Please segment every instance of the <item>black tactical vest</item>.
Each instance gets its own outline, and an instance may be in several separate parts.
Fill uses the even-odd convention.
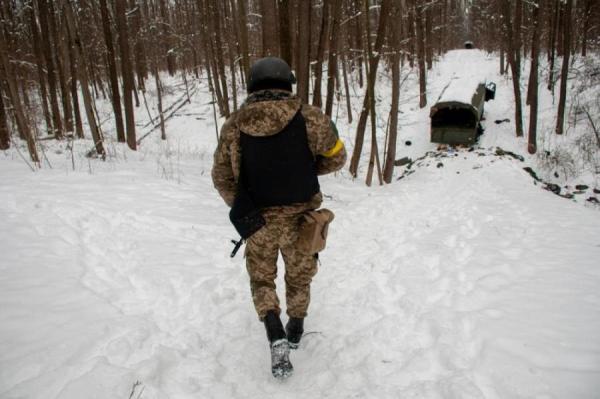
[[[240,132],[241,160],[240,182],[251,198],[257,208],[307,202],[320,191],[317,175],[315,158],[310,149],[308,143],[305,119],[299,110],[290,123],[280,132],[272,136],[256,137]]]

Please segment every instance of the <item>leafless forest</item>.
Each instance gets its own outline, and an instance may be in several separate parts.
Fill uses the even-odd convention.
[[[558,92],[559,100],[556,133],[563,134],[567,75],[571,54],[585,56],[598,50],[600,33],[600,4],[595,0],[429,0],[1,0],[0,59],[0,149],[8,149],[16,139],[26,141],[32,163],[41,162],[35,143],[40,140],[92,138],[97,156],[105,155],[103,132],[99,126],[95,102],[109,99],[113,107],[117,139],[136,149],[136,114],[144,112],[145,91],[148,84],[157,87],[161,121],[163,116],[160,92],[160,71],[181,77],[186,87],[191,79],[203,79],[208,82],[220,114],[225,117],[239,107],[247,73],[253,60],[266,55],[276,55],[286,60],[296,72],[298,94],[304,101],[322,107],[330,116],[334,103],[342,104],[350,119],[358,120],[350,165],[351,174],[356,175],[365,136],[370,133],[371,151],[367,183],[376,172],[380,180],[390,181],[394,161],[400,84],[399,65],[408,65],[418,71],[420,86],[419,106],[427,107],[427,74],[438,56],[450,49],[461,48],[466,40],[472,40],[476,47],[500,54],[499,70],[512,76],[514,83],[516,135],[529,135],[529,152],[536,152],[537,89],[539,85],[538,60],[546,56],[551,69],[544,76],[546,89]],[[376,110],[374,98],[377,69],[391,71],[393,95],[386,145],[388,149],[385,159],[379,160],[374,117]],[[365,95],[361,115],[352,115],[348,87],[356,81]],[[531,63],[529,84],[524,90],[519,83],[524,63]],[[531,107],[531,121],[523,121],[522,108]]]

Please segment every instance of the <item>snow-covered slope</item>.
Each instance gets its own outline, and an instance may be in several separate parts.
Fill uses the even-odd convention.
[[[426,158],[416,172],[389,186],[368,188],[344,172],[321,179],[326,205],[337,213],[313,288],[303,347],[292,355],[296,375],[282,384],[271,378],[265,332],[252,307],[243,258],[229,259],[234,231],[227,220],[227,209],[212,187],[209,173],[215,138],[206,97],[201,95],[167,126],[168,143],[150,136],[135,155],[116,145],[107,163],[75,157],[77,171],[71,171],[71,157],[54,144],[46,150],[53,166],[32,174],[13,151],[1,155],[0,220],[0,398],[99,398],[428,398],[597,398],[600,387],[600,220],[599,211],[562,199],[535,186],[520,162],[510,157],[480,156],[477,151],[448,154],[440,159]],[[422,131],[427,124],[427,111],[410,110],[416,100],[404,104],[399,155],[416,157],[433,148]],[[489,146],[511,141],[504,125],[490,125],[484,137]],[[442,87],[448,64],[442,64],[433,74],[432,89]],[[504,102],[486,107],[490,115],[503,113]],[[348,138],[352,132],[340,115],[339,123]],[[508,85],[501,83],[498,94],[506,93]],[[84,153],[85,143],[74,152]]]

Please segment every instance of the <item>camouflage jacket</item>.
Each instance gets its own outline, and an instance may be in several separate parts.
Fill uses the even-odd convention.
[[[342,168],[346,160],[346,152],[342,142],[339,138],[334,123],[318,108],[310,105],[302,104],[300,99],[291,93],[276,90],[258,92],[251,94],[240,109],[229,117],[221,129],[219,143],[214,155],[214,161],[212,171],[213,184],[228,206],[232,207],[236,193],[237,181],[240,171],[241,151],[239,141],[240,131],[253,136],[261,137],[274,135],[283,130],[300,110],[306,122],[307,136],[310,149],[315,157],[318,175],[322,175],[334,172]],[[263,213],[270,214],[293,214],[320,207],[322,200],[322,193],[317,193],[309,202],[284,206],[266,208]]]

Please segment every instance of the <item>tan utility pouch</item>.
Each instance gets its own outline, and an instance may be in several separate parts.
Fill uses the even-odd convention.
[[[301,252],[307,254],[315,254],[325,249],[329,223],[335,218],[333,212],[327,209],[319,209],[321,210],[306,211],[301,217],[299,235],[296,247]]]

